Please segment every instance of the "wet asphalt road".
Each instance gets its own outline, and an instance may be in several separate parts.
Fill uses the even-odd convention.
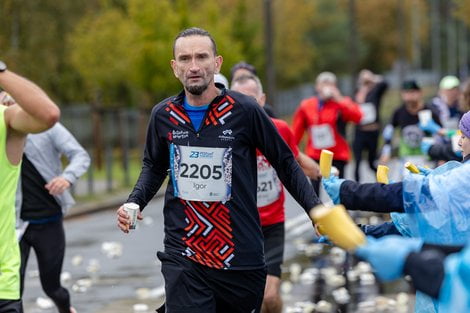
[[[151,202],[144,212],[144,220],[139,223],[139,228],[129,234],[124,234],[116,227],[115,211],[104,211],[65,221],[66,238],[67,244],[65,261],[63,267],[63,272],[70,273],[71,277],[65,284],[71,294],[72,303],[80,313],[133,312],[133,305],[139,303],[147,303],[150,309],[154,309],[160,302],[158,295],[162,296],[162,289],[163,283],[160,271],[160,263],[156,257],[156,250],[163,250],[163,229],[162,216],[163,198],[158,198]],[[36,303],[38,297],[45,297],[40,285],[34,252],[32,253],[28,264],[25,291],[23,299],[26,313],[43,313],[58,312],[54,309],[40,309]],[[313,237],[313,231],[307,216],[299,206],[290,198],[286,204],[289,230],[287,234],[288,241],[298,237]],[[109,257],[103,251],[103,247],[109,246],[113,248],[112,242],[122,244],[122,254],[114,258]],[[296,252],[295,248],[288,244],[286,248],[286,258],[292,257]],[[147,299],[138,299],[137,288],[146,288],[140,290],[141,298],[148,292],[152,295]],[[119,254],[115,246],[114,254]],[[91,286],[85,287],[91,281]]]

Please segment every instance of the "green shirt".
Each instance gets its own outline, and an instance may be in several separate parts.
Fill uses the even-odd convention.
[[[422,152],[420,147],[411,148],[403,139],[400,140],[399,149],[399,157],[401,158],[409,156],[415,156],[424,155]]]
[[[20,299],[20,276],[19,272],[20,264],[20,258],[19,245],[16,237],[15,226],[15,196],[20,170],[20,166],[11,164],[7,157],[6,150],[6,145],[7,127],[5,121],[4,114],[6,107],[0,104],[0,300],[16,300]]]

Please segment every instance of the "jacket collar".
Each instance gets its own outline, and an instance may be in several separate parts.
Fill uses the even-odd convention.
[[[172,103],[183,106],[185,94],[184,88],[178,95],[174,96],[171,100]],[[218,102],[224,97],[227,95],[227,91],[229,91],[225,88],[219,88],[219,86],[215,85],[221,90],[221,94],[215,97],[211,102],[211,104],[214,103]]]

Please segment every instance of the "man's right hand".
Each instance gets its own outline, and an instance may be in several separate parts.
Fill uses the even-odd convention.
[[[118,223],[117,224],[120,229],[125,233],[129,233],[130,218],[123,206],[121,206],[117,211],[117,219]]]
[[[129,233],[130,219],[130,218],[125,209],[123,205],[117,210],[117,224],[120,229],[125,233]],[[137,215],[137,219],[139,220],[143,220],[143,216],[141,212],[139,211]]]

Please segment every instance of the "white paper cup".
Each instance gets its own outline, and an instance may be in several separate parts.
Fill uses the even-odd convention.
[[[422,125],[426,125],[432,118],[432,114],[431,110],[422,110],[418,112],[418,116],[420,124]]]
[[[459,145],[459,141],[461,137],[462,136],[458,134],[454,134],[451,138],[452,150],[455,152],[457,152],[462,150],[460,146]]]
[[[331,87],[326,86],[328,87],[324,87],[323,92],[323,96],[324,94],[325,99],[328,99],[332,97],[333,96],[333,92],[331,88]]]
[[[130,222],[129,229],[134,229],[136,228],[137,216],[140,208],[138,204],[134,203],[126,203],[122,206],[124,206],[124,210],[126,211],[130,218]]]
[[[435,139],[432,137],[423,137],[422,140],[422,142],[427,143],[433,145],[435,144]]]

